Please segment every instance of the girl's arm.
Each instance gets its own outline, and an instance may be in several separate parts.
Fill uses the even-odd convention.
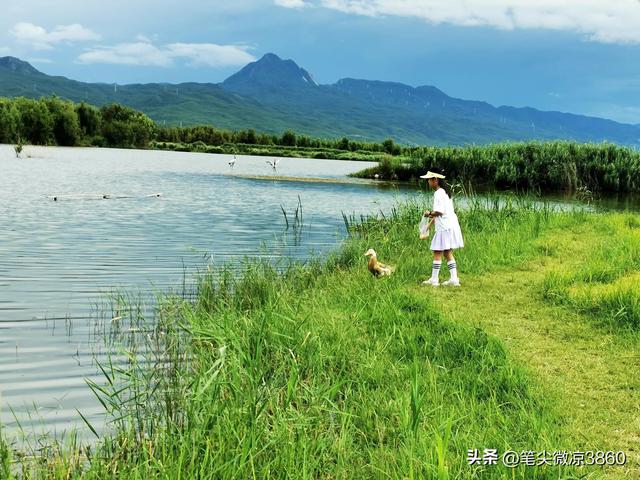
[[[433,219],[435,217],[444,215],[440,212],[436,211],[426,211],[425,210],[424,215]]]

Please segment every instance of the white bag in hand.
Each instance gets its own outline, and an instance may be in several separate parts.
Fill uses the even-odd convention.
[[[427,217],[423,216],[420,222],[418,227],[419,231],[419,236],[420,240],[424,240],[428,238],[429,236],[429,224],[430,220],[429,217]]]

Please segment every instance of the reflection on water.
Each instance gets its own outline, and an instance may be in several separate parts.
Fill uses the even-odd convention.
[[[249,179],[245,176],[272,176],[276,174],[262,157],[239,157],[233,169],[228,166],[229,156],[149,151],[46,148],[26,147],[22,159],[16,159],[10,146],[0,146],[0,294],[0,421],[11,428],[16,425],[13,411],[26,429],[33,427],[51,432],[67,429],[71,423],[82,425],[75,408],[94,421],[102,410],[85,384],[85,378],[101,381],[92,360],[97,316],[117,315],[107,307],[109,294],[128,292],[149,305],[155,293],[188,290],[191,275],[208,264],[237,263],[245,257],[284,257],[301,259],[330,250],[345,235],[342,213],[359,215],[390,207],[398,191],[360,183],[341,184]],[[276,175],[291,177],[344,178],[346,174],[372,164],[365,163],[303,159],[281,159]],[[303,228],[292,228],[299,202],[302,206]],[[291,224],[287,230],[282,208]]]

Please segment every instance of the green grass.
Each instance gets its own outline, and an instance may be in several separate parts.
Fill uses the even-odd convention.
[[[561,436],[571,451],[624,451],[628,457],[625,467],[583,467],[576,472],[585,478],[630,479],[640,478],[639,429],[637,392],[640,388],[640,378],[634,373],[640,360],[640,332],[609,321],[607,315],[584,312],[569,303],[551,301],[543,296],[545,277],[556,273],[578,271],[592,258],[595,245],[609,238],[609,228],[625,218],[626,214],[586,214],[583,218],[559,228],[546,229],[533,243],[537,251],[531,258],[509,265],[497,266],[477,274],[468,274],[462,261],[457,259],[463,272],[461,289],[441,289],[432,292],[434,299],[442,305],[451,320],[480,328],[500,338],[513,358],[525,367],[533,385],[534,393],[547,399],[559,414]],[[624,259],[612,257],[610,261],[620,267]]]
[[[635,331],[640,330],[640,277],[640,225],[635,214],[617,215],[613,220],[604,220],[597,227],[605,231],[605,235],[592,241],[593,247],[585,261],[579,268],[573,271],[550,272],[546,275],[543,286],[543,293],[546,298],[554,302],[568,305],[573,308],[588,314],[602,325],[618,329]]]
[[[277,268],[265,263],[250,263],[241,277],[211,271],[201,277],[195,302],[168,297],[160,305],[145,342],[127,356],[127,362],[103,364],[105,383],[91,385],[115,420],[116,432],[93,449],[70,452],[46,461],[22,461],[25,478],[273,478],[538,478],[578,478],[572,468],[554,466],[512,470],[499,466],[468,466],[467,449],[575,450],[572,422],[557,402],[557,392],[549,395],[532,367],[490,332],[493,328],[458,315],[502,321],[497,295],[507,295],[505,282],[495,282],[500,291],[478,288],[436,291],[417,286],[429,273],[431,260],[426,243],[417,239],[417,224],[426,203],[419,199],[400,206],[385,217],[352,224],[353,237],[329,258]],[[598,215],[581,212],[560,212],[522,200],[514,202],[477,200],[460,217],[467,245],[457,256],[465,284],[521,267],[529,262],[559,254],[562,246],[551,242],[560,233],[593,227],[634,229],[629,216],[616,216],[611,222]],[[366,269],[362,254],[369,246],[376,249],[381,259],[397,266],[391,278],[374,279]],[[519,285],[512,298],[541,292],[541,283]],[[548,311],[543,297],[524,306],[522,314]],[[16,458],[4,444],[0,444],[1,466]]]

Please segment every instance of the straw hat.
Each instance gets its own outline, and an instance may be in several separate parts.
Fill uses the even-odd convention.
[[[424,175],[423,175],[419,177],[423,179],[436,178],[443,179],[447,178],[443,175],[438,173],[431,172],[433,171],[429,171]]]

